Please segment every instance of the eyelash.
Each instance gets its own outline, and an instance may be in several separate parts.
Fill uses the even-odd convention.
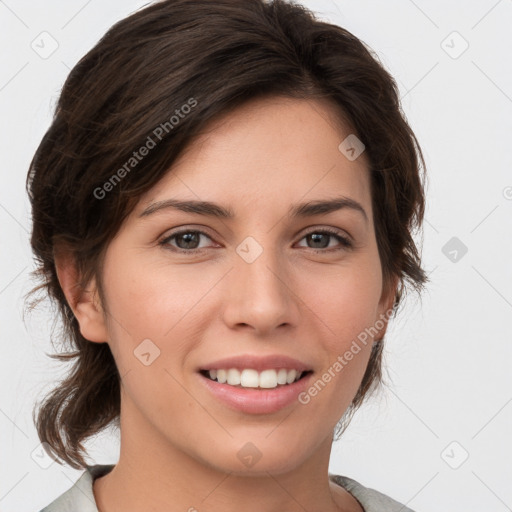
[[[318,249],[310,248],[308,249],[318,254],[323,253],[329,253],[353,248],[353,244],[347,237],[343,236],[336,231],[328,228],[324,228],[315,230],[305,234],[300,240],[312,234],[322,234],[329,235],[337,239],[340,243],[342,247],[327,249]],[[169,245],[169,241],[177,236],[188,233],[197,233],[205,236],[210,239],[212,238],[206,233],[200,230],[185,229],[173,233],[160,241],[159,245],[174,252],[189,254],[198,254],[207,249],[184,249],[176,248]]]

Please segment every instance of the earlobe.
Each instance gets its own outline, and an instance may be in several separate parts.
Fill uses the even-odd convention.
[[[382,328],[378,328],[379,332],[375,337],[375,341],[380,340],[383,338],[386,332],[388,324],[394,304],[396,294],[399,281],[398,277],[395,277],[392,282],[388,289],[383,291],[379,305],[379,316],[376,320],[376,326],[382,326]]]
[[[108,338],[104,313],[99,296],[95,279],[93,278],[87,285],[85,290],[80,285],[80,277],[76,267],[75,259],[69,253],[55,258],[55,262],[58,280],[69,305],[80,326],[80,331],[83,337],[89,341],[101,343],[106,342]]]
[[[381,300],[382,306],[384,309],[383,313],[385,314],[390,312],[391,309],[393,309],[396,295],[398,289],[399,279],[396,275],[392,281],[392,282],[387,291],[387,293],[383,293]]]

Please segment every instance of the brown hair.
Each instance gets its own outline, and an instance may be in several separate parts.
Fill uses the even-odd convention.
[[[73,350],[50,356],[73,363],[67,376],[33,411],[40,441],[46,442],[57,457],[76,469],[86,467],[82,442],[111,424],[118,424],[120,408],[120,377],[107,343],[94,343],[84,339],[56,275],[55,253],[63,248],[73,254],[83,287],[94,275],[101,293],[102,258],[108,245],[141,196],[163,178],[185,147],[213,120],[254,98],[273,95],[295,98],[328,99],[366,147],[365,154],[370,163],[372,203],[375,228],[385,288],[397,277],[400,285],[395,297],[395,312],[407,282],[419,293],[428,279],[420,265],[420,257],[412,236],[413,229],[421,227],[424,211],[424,195],[421,171],[425,166],[420,147],[400,107],[397,84],[368,47],[345,29],[319,20],[307,8],[284,0],[162,0],[142,9],[113,25],[97,44],[72,69],[62,89],[52,123],[34,154],[27,177],[27,190],[32,204],[33,226],[31,245],[39,268],[33,274],[42,282],[29,293],[44,292],[44,297],[30,302],[30,310],[48,295],[63,321],[60,339]],[[382,343],[376,343],[356,396],[343,419],[349,418],[364,399],[381,381]],[[157,142],[143,159],[132,161],[134,151],[150,142]]]

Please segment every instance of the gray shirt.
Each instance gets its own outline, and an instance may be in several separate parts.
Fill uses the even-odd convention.
[[[95,465],[86,467],[86,471],[82,474],[72,487],[39,512],[98,512],[93,492],[93,482],[95,478],[105,475],[113,469],[114,465]],[[365,512],[414,512],[400,503],[385,495],[373,489],[365,487],[356,481],[345,476],[329,474],[329,479],[342,487],[352,495],[361,505]]]

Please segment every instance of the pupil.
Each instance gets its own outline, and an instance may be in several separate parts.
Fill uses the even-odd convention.
[[[314,233],[309,236],[312,238],[314,243],[316,243],[317,242],[319,237],[324,237],[326,241],[328,237],[328,236],[322,233]],[[320,248],[324,248],[328,246],[328,242],[327,244],[322,244]],[[317,246],[316,248],[318,248]]]
[[[185,247],[179,247],[182,248],[193,249],[197,247],[190,247],[190,243],[195,244],[193,243],[198,243],[199,237],[199,233],[184,233],[186,234],[182,234],[177,237],[177,241],[181,239],[185,239]],[[182,245],[178,243],[178,246]]]

